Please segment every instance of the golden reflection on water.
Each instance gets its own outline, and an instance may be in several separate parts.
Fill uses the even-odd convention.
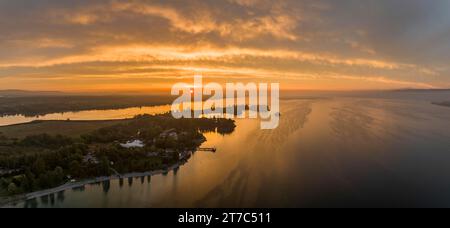
[[[188,162],[177,171],[151,177],[151,183],[142,183],[136,178],[131,186],[125,185],[119,188],[119,181],[112,181],[110,189],[105,194],[101,186],[91,186],[83,192],[66,191],[64,201],[52,205],[39,203],[40,207],[84,207],[88,206],[101,207],[259,207],[326,206],[356,206],[360,203],[367,205],[399,205],[416,204],[420,206],[424,202],[446,205],[444,201],[434,201],[432,197],[446,198],[445,192],[450,192],[450,169],[448,165],[450,146],[450,108],[432,105],[428,102],[374,99],[352,99],[318,99],[283,101],[281,108],[281,118],[279,128],[267,131],[259,130],[259,120],[238,119],[236,131],[229,135],[206,133],[207,142],[202,146],[219,148],[217,153],[197,152]]]
[[[163,113],[170,112],[171,106],[169,105],[165,105],[164,106],[160,106],[142,107],[121,109],[99,110],[94,110],[74,112],[57,113],[34,117],[26,117],[21,115],[0,117],[0,126],[4,126],[13,124],[24,123],[30,122],[36,120],[68,120],[66,119],[75,120],[113,120],[120,119],[131,118],[137,115],[144,114],[159,114]]]

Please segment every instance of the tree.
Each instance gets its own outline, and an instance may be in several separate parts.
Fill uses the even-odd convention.
[[[37,181],[39,188],[46,188],[50,185],[49,184],[48,178],[46,174],[44,174],[40,175],[37,179]]]
[[[25,178],[28,183],[22,183],[22,186],[21,186],[23,190],[24,188],[23,186],[26,186],[27,190],[26,188],[27,191],[31,191],[37,188],[36,183],[35,175],[33,174],[29,168],[27,168],[25,172]]]
[[[15,194],[19,193],[19,189],[17,187],[14,183],[10,183],[7,190],[9,191],[7,192],[11,194]]]
[[[9,184],[10,183],[7,179],[2,177],[0,180],[0,187],[2,187],[6,188]]]
[[[76,160],[72,161],[69,165],[69,171],[70,175],[75,176],[73,177],[78,177],[82,176],[82,171],[80,163],[77,161]]]
[[[102,157],[100,164],[100,171],[102,174],[109,175],[110,173],[110,162],[105,155],[104,157]]]
[[[33,166],[32,164],[32,169],[34,173],[38,176],[45,173],[46,169],[46,165],[44,160],[40,157],[34,162]]]
[[[61,167],[57,167],[53,172],[53,181],[55,185],[62,183],[64,180],[64,172],[62,168]]]
[[[33,188],[32,183],[28,177],[26,175],[22,180],[20,184],[20,188],[21,190],[26,192],[31,191],[32,191]]]

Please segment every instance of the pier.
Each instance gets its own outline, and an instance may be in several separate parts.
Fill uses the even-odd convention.
[[[217,150],[218,149],[214,147],[212,148],[198,148],[197,151],[207,152],[211,152],[215,153]]]

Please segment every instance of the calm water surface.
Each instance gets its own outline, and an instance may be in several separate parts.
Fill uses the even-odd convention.
[[[218,148],[217,153],[198,152],[183,166],[164,175],[111,181],[87,186],[83,189],[75,189],[17,204],[16,207],[357,207],[361,206],[380,207],[407,207],[450,207],[450,108],[433,105],[428,101],[404,99],[342,98],[326,99],[311,99],[282,101],[280,128],[268,131],[260,130],[258,120],[238,120],[235,132],[229,135],[206,134],[207,140],[204,147],[213,146]]]
[[[162,113],[169,112],[171,108],[168,104],[163,106],[142,107],[136,108],[131,108],[115,110],[116,109],[106,110],[93,110],[74,112],[56,113],[39,116],[32,117],[28,117],[21,115],[8,116],[0,117],[0,126],[5,126],[15,124],[26,123],[37,120],[68,120],[66,119],[75,120],[113,120],[120,119],[131,118],[137,115],[144,114],[158,114]]]

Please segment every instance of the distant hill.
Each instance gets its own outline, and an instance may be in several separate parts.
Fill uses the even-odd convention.
[[[53,96],[64,95],[64,93],[56,91],[35,91],[17,90],[0,90],[0,97],[19,97],[38,96]]]
[[[395,92],[450,92],[450,89],[399,89],[397,90],[392,90]]]

